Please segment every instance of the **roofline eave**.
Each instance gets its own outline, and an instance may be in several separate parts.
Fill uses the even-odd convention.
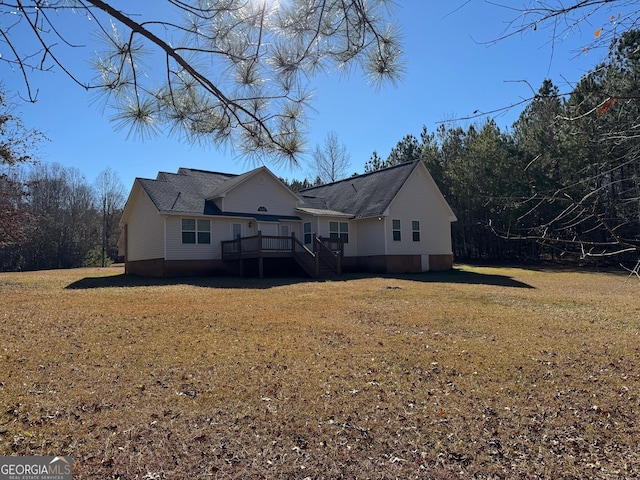
[[[248,219],[263,222],[267,222],[271,221],[275,222],[280,221],[287,221],[298,222],[302,220],[298,217],[296,217],[289,215],[280,215],[274,214],[270,217],[280,217],[274,220],[261,218],[260,214],[256,215],[251,213],[223,214],[210,214],[199,212],[173,211],[163,210],[165,211],[158,211],[158,215],[177,216],[205,217],[208,218],[231,219],[239,219],[246,220]]]

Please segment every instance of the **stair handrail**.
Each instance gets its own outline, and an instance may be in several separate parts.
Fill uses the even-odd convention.
[[[318,256],[305,245],[296,238],[295,234],[292,234],[292,250],[295,258],[300,266],[307,271],[307,273],[313,277],[318,277],[319,271]]]
[[[333,250],[324,244],[322,237],[315,237],[315,243],[314,247],[318,254],[318,258],[322,260],[324,264],[330,267],[337,275],[341,275],[341,260],[342,252]],[[327,261],[327,257],[333,258],[331,262]]]

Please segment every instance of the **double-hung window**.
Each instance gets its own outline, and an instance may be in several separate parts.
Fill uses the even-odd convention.
[[[210,220],[182,218],[182,244],[211,244],[211,229]]]
[[[182,219],[182,244],[196,244],[196,219]]]
[[[329,222],[329,234],[330,238],[340,238],[344,244],[348,243],[349,232],[348,231],[348,222]]]
[[[199,244],[211,244],[211,227],[210,222],[211,221],[207,220],[197,219],[197,235]]]
[[[393,219],[392,222],[392,229],[393,241],[401,241],[401,223],[400,219]]]
[[[419,242],[420,240],[420,222],[418,221],[412,221],[412,229],[413,241],[415,242]]]

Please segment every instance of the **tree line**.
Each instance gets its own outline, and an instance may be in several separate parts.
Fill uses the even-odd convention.
[[[459,260],[522,262],[546,260],[566,262],[631,263],[637,271],[640,246],[640,96],[640,31],[630,29],[612,41],[606,59],[581,78],[571,91],[562,93],[552,80],[546,79],[510,128],[501,128],[491,118],[465,126],[442,124],[433,133],[424,128],[418,137],[410,133],[401,139],[384,160],[375,150],[364,168],[366,173],[417,159],[423,161],[459,219],[452,227],[454,256]],[[344,156],[329,155],[332,151],[325,146],[326,155],[313,157],[320,171],[327,171]],[[296,181],[288,183],[295,191],[316,182]]]
[[[581,79],[570,92],[561,92],[550,79],[546,79],[511,128],[502,129],[491,119],[465,127],[441,124],[434,133],[424,128],[419,137],[407,134],[392,150],[384,160],[375,151],[365,166],[365,171],[373,171],[407,161],[422,159],[459,219],[453,226],[453,246],[456,259],[520,262],[546,260],[575,262],[594,261],[637,262],[640,245],[640,106],[640,31],[629,30],[613,41],[606,59]]]
[[[125,197],[123,188],[113,171],[109,169],[102,172],[92,185],[78,170],[54,163],[50,164],[34,164],[30,168],[24,165],[8,169],[0,176],[0,210],[7,215],[0,215],[0,271],[34,270],[109,265],[118,258],[119,221]]]

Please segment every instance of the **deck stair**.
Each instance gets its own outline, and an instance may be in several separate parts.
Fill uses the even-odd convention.
[[[222,260],[228,262],[238,262],[240,275],[243,275],[243,261],[251,259],[258,259],[258,275],[262,278],[264,274],[263,262],[265,258],[293,258],[305,273],[312,278],[329,278],[341,275],[342,271],[343,243],[339,238],[324,238],[313,235],[311,245],[305,245],[296,238],[295,234],[288,236],[266,236],[258,232],[256,236],[243,237],[239,236],[233,240],[222,242]]]

